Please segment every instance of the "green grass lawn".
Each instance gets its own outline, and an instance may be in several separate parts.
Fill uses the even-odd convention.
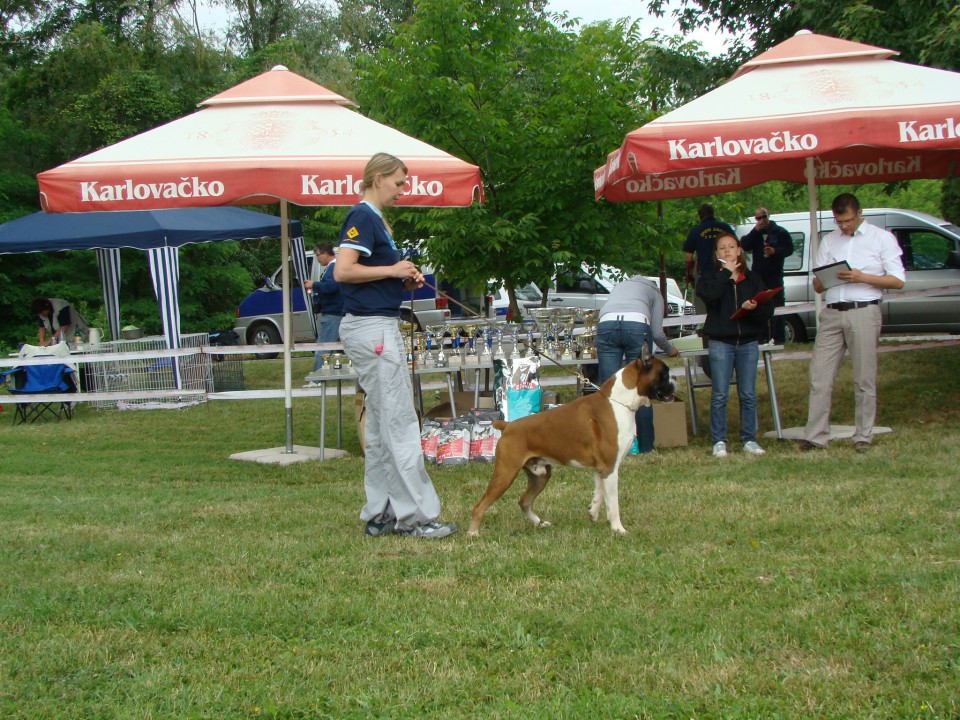
[[[477,540],[460,533],[443,541],[364,537],[358,514],[363,501],[362,468],[353,427],[344,426],[348,459],[281,467],[228,461],[231,452],[284,445],[283,401],[213,402],[182,410],[115,412],[79,407],[73,422],[10,428],[11,407],[0,417],[0,718],[960,718],[960,353],[954,348],[882,354],[879,423],[895,428],[863,456],[841,441],[825,452],[800,454],[789,444],[766,439],[767,456],[712,460],[704,430],[689,446],[628,459],[621,473],[621,512],[629,534],[621,538],[586,517],[593,484],[588,471],[560,468],[537,506],[554,527],[534,530],[516,508],[520,482],[489,510]],[[464,527],[489,478],[490,465],[430,469],[448,520]],[[775,364],[784,426],[800,425],[806,417],[806,361]],[[319,400],[295,400],[295,443],[316,446]],[[245,362],[247,387],[280,387],[281,362]],[[853,421],[849,368],[843,369],[835,394],[835,423]],[[761,374],[760,429],[772,429]],[[309,371],[310,358],[299,358],[293,376]],[[709,391],[697,394],[704,425]],[[736,400],[731,400],[731,430],[736,428]]]

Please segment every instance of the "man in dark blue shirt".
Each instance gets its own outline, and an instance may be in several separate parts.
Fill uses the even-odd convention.
[[[704,204],[699,207],[698,212],[699,223],[690,229],[682,248],[685,253],[687,280],[688,284],[693,284],[695,280],[694,273],[694,260],[696,264],[696,276],[702,275],[714,261],[713,252],[717,238],[722,234],[736,235],[731,226],[714,218],[714,208],[708,204]]]
[[[764,207],[757,207],[754,217],[756,223],[755,227],[741,239],[741,246],[745,252],[753,252],[752,270],[759,275],[768,289],[783,287],[783,277],[784,259],[793,254],[793,241],[788,231],[770,220],[769,211]],[[771,339],[774,343],[783,344],[785,340],[785,323],[783,315],[774,315],[770,323],[770,327],[765,339]],[[770,300],[774,308],[783,306],[785,302],[784,292],[780,292]]]

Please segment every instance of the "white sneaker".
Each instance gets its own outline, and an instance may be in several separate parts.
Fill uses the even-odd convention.
[[[712,455],[716,458],[723,458],[727,456],[726,443],[722,441],[719,441],[713,445]]]
[[[749,441],[743,444],[743,449],[746,453],[757,456],[765,454],[765,451],[759,446],[757,442],[753,441]]]

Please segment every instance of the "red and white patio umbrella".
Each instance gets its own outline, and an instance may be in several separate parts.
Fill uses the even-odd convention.
[[[772,180],[807,182],[810,215],[810,237],[814,257],[818,244],[816,184],[856,184],[960,175],[960,73],[892,61],[895,51],[803,31],[742,65],[727,83],[626,135],[624,142],[594,174],[596,197],[618,202],[666,199],[710,195],[741,189]]]
[[[280,66],[199,103],[204,109],[39,174],[41,204],[47,212],[79,212],[93,210],[128,210],[286,202],[307,206],[355,204],[364,166],[374,152],[383,151],[400,157],[409,169],[408,190],[398,204],[433,207],[467,206],[483,197],[478,168],[445,152],[363,116],[347,107],[353,102]]]
[[[283,286],[290,289],[287,203],[306,205],[352,205],[358,201],[359,185],[366,162],[376,151],[388,152],[402,159],[409,169],[407,191],[397,204],[430,207],[468,206],[475,200],[483,202],[479,169],[445,152],[363,116],[347,107],[355,103],[280,66],[199,103],[202,110],[38,174],[41,202],[47,212],[79,212],[99,210],[133,210],[226,205],[281,203]],[[284,291],[284,362],[287,453],[292,453],[292,392],[290,358],[292,340],[290,294]]]
[[[845,184],[941,177],[960,173],[960,74],[892,61],[893,51],[803,31],[741,66],[727,83],[626,135],[622,144],[594,174],[596,197],[619,202],[702,196],[745,188],[771,180],[831,184]]]

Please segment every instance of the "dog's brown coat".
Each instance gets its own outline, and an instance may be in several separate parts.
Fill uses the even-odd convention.
[[[598,392],[545,412],[528,416],[509,423],[494,423],[504,432],[497,445],[493,475],[483,495],[473,508],[468,534],[477,535],[483,514],[510,487],[522,468],[528,477],[528,487],[519,500],[522,511],[537,526],[549,525],[533,513],[533,503],[550,479],[552,463],[595,469],[595,493],[589,512],[594,521],[598,520],[600,499],[606,500],[608,517],[615,532],[626,532],[620,523],[617,494],[618,468],[632,441],[634,412],[642,403],[673,393],[668,369],[663,362],[645,355],[607,380]]]

